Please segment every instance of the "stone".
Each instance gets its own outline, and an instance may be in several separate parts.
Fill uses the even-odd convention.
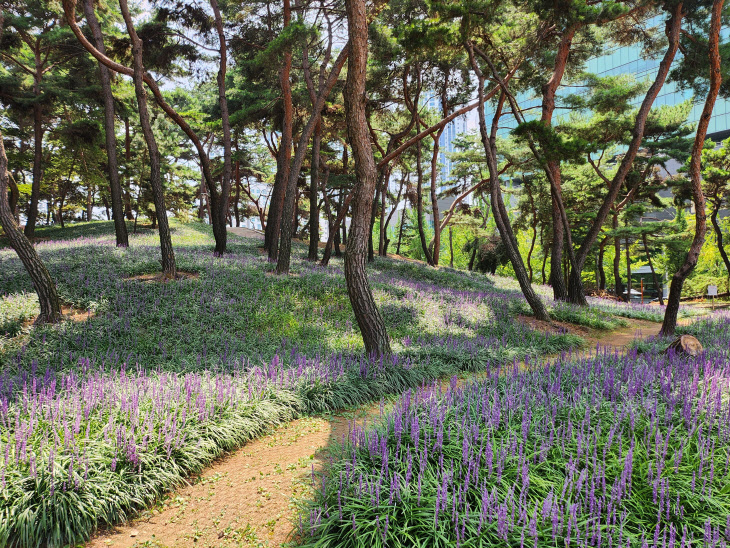
[[[703,346],[694,336],[688,335],[682,335],[668,346],[667,352],[673,352],[677,354],[682,354],[690,356],[698,356],[703,350]]]
[[[130,531],[130,537],[137,537],[139,533],[137,530],[134,529]]]

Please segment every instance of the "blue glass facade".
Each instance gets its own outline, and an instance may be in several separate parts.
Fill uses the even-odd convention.
[[[602,56],[591,59],[587,62],[586,70],[599,76],[613,76],[623,74],[632,74],[639,80],[654,79],[659,66],[660,58],[642,58],[643,51],[639,45],[610,47]],[[715,106],[708,130],[708,137],[716,141],[726,138],[730,135],[730,101],[719,96]],[[676,83],[666,81],[653,106],[675,105],[693,98],[692,90],[686,89],[679,89]],[[693,104],[688,120],[693,125],[698,121],[704,105],[703,101],[698,101]],[[725,43],[730,36],[730,28],[726,27],[721,30],[721,41]],[[658,25],[664,25],[663,21],[655,18],[651,21]],[[681,52],[677,52],[677,59],[681,58]],[[637,107],[642,99],[638,98]]]

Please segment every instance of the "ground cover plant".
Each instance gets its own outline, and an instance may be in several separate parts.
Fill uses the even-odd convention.
[[[166,284],[138,277],[159,271],[158,253],[151,230],[132,237],[129,250],[115,248],[110,223],[90,223],[91,234],[78,229],[72,240],[55,239],[61,231],[38,230],[46,240],[36,246],[58,284],[60,295],[69,305],[94,311],[86,321],[23,329],[17,337],[4,337],[0,391],[0,544],[57,546],[81,542],[98,526],[123,520],[226,450],[237,447],[269,426],[304,413],[338,409],[396,394],[443,376],[488,369],[516,360],[566,350],[580,344],[580,338],[564,333],[537,332],[514,320],[510,312],[521,295],[482,275],[452,271],[436,271],[391,260],[378,260],[370,273],[375,293],[398,351],[390,358],[370,359],[364,356],[347,298],[340,262],[325,270],[304,261],[295,261],[290,278],[271,275],[269,262],[257,250],[258,241],[236,240],[229,255],[217,259],[210,250],[211,234],[204,225],[175,225],[173,232],[179,269],[194,275]],[[18,261],[9,250],[1,250],[0,262],[4,323],[33,313],[34,296]]]
[[[651,547],[727,546],[730,538],[730,351],[726,316],[698,322],[690,329],[703,338],[710,350],[698,358],[669,355],[660,351],[622,355],[607,353],[579,361],[494,372],[486,380],[443,391],[436,386],[407,393],[377,429],[354,429],[347,443],[322,477],[312,477],[319,490],[301,525],[304,546],[630,546]]]

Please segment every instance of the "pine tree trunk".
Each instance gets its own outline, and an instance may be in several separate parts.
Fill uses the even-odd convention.
[[[148,148],[150,164],[150,184],[152,188],[155,211],[155,217],[159,225],[159,236],[160,240],[162,275],[166,278],[177,278],[176,265],[167,216],[161,172],[161,163],[159,150],[154,135],[150,121],[147,103],[147,96],[143,81],[144,68],[143,63],[142,42],[135,31],[133,21],[127,5],[127,0],[120,0],[120,6],[131,41],[134,67],[134,84],[138,107],[141,128]]]
[[[98,62],[102,98],[104,105],[104,119],[105,139],[107,155],[107,163],[110,188],[112,216],[114,222],[117,247],[128,247],[129,244],[122,199],[122,190],[119,175],[116,145],[115,124],[115,110],[111,84],[111,75],[109,69],[102,63]],[[93,7],[93,0],[84,0],[84,11],[88,25],[92,33],[94,44],[100,52],[106,53],[100,25],[95,15],[95,11]]]
[[[236,172],[236,183],[235,187],[236,189],[234,205],[234,212],[236,227],[240,227],[240,211],[239,207],[240,201],[241,181],[240,172],[240,162],[238,159],[236,162],[235,174]]]
[[[12,248],[14,249],[30,276],[38,297],[41,311],[35,323],[55,323],[61,320],[61,312],[60,303],[55,284],[47,269],[29,240],[17,226],[8,198],[8,179],[9,181],[7,158],[5,152],[2,134],[0,132],[0,222]]]
[[[89,183],[87,187],[86,214],[86,221],[89,222],[93,220],[93,216],[94,198],[95,191],[92,183]]]
[[[367,259],[368,263],[374,262],[374,245],[373,241],[375,222],[379,208],[381,191],[384,177],[384,171],[381,170],[378,174],[377,178],[377,182],[375,186],[375,196],[373,201],[373,205],[370,217],[370,227],[368,241],[368,246]]]
[[[320,235],[319,230],[319,216],[320,214],[318,205],[319,185],[319,172],[320,152],[322,133],[321,122],[316,125],[312,147],[311,167],[310,180],[310,201],[309,205],[310,211],[309,219],[310,233],[308,256],[308,261],[318,261],[318,255]]]
[[[709,124],[717,97],[722,83],[721,60],[719,49],[720,34],[722,21],[723,0],[714,0],[710,28],[708,54],[710,62],[710,85],[701,116],[698,124],[690,161],[689,172],[695,209],[695,233],[685,260],[677,272],[673,276],[663,323],[660,333],[665,337],[674,335],[676,327],[682,289],[684,282],[696,266],[705,238],[707,228],[706,217],[706,205],[702,187],[701,166],[701,156]]]
[[[290,75],[292,64],[292,52],[288,48],[284,53],[284,59],[279,75],[280,86],[282,91],[282,99],[283,113],[281,135],[277,160],[277,170],[270,203],[265,234],[265,248],[268,253],[269,260],[274,261],[278,260],[278,251],[284,205],[289,179],[293,141],[293,112],[292,91]],[[283,0],[284,10],[284,26],[287,27],[290,23],[291,19],[290,0]]]
[[[433,251],[431,257],[431,262],[432,266],[438,266],[439,261],[441,238],[440,221],[437,186],[438,176],[438,157],[440,149],[439,142],[441,136],[443,132],[443,128],[433,135],[433,147],[431,163],[431,184],[430,193],[432,208],[432,213],[434,233],[433,244]]]
[[[422,162],[421,143],[420,140],[416,145],[417,190],[417,224],[420,241],[427,264],[432,265],[432,257],[429,249],[424,230],[423,195],[423,175],[421,163]]]
[[[718,216],[720,205],[715,203],[711,215],[711,222],[715,233],[716,239],[717,247],[726,269],[726,271],[730,276],[730,260],[724,248],[724,238],[721,227],[718,221]]]
[[[626,302],[631,303],[632,282],[631,273],[630,250],[630,242],[628,236],[625,240],[625,251],[626,261],[627,279],[627,283],[626,285],[627,289],[627,293]]]
[[[127,188],[124,193],[125,214],[127,221],[136,221],[136,217],[132,210],[132,205],[131,192],[129,189],[129,181],[127,184]],[[125,159],[129,162],[131,158],[131,141],[129,117],[124,117],[125,131]]]
[[[608,237],[601,242],[599,247],[599,251],[597,261],[597,266],[599,285],[599,290],[605,290],[606,284],[606,276],[604,268],[605,246],[608,241]]]
[[[325,266],[327,265],[331,256],[333,247],[334,245],[335,256],[341,256],[340,243],[340,225],[342,225],[343,233],[348,208],[354,196],[355,193],[353,189],[348,195],[341,204],[337,217],[328,237],[328,239],[320,265]]]
[[[487,160],[490,178],[490,192],[492,213],[507,253],[524,296],[537,319],[543,321],[549,321],[549,316],[544,304],[535,292],[530,283],[509,218],[508,214],[503,201],[499,178],[499,171],[496,152],[496,140],[497,130],[506,95],[502,92],[493,118],[491,132],[488,133],[484,108],[478,108],[480,134]],[[472,67],[478,78],[479,99],[483,102],[485,78],[474,56],[473,48],[468,44],[469,55]]]
[[[20,194],[17,185],[11,176],[9,170],[7,179],[9,184],[9,190],[10,194],[9,201],[9,207],[17,225],[18,221],[17,206],[19,199]]]
[[[307,150],[307,146],[321,119],[321,114],[327,97],[334,86],[344,65],[348,55],[346,46],[340,54],[331,71],[326,83],[320,88],[312,107],[312,113],[300,136],[294,158],[288,176],[289,178],[282,213],[278,259],[276,273],[281,274],[289,272],[291,249],[291,242],[296,227],[298,200],[297,185]]]
[[[400,256],[401,252],[401,247],[403,231],[405,219],[407,201],[404,205],[403,211],[401,216],[401,220],[399,230],[398,239],[397,243],[396,254]]]
[[[553,287],[554,300],[567,300],[568,296],[562,269],[564,241],[564,231],[559,212],[558,206],[553,197],[552,206],[552,216],[553,236],[551,254],[549,284]]]
[[[386,247],[386,230],[387,228],[386,217],[388,190],[390,179],[390,171],[389,166],[385,166],[383,169],[384,174],[383,189],[381,193],[380,216],[378,256],[384,256]]]
[[[350,53],[345,94],[345,108],[347,129],[353,152],[357,180],[353,202],[353,216],[345,256],[345,275],[348,292],[354,313],[363,338],[366,354],[377,357],[391,353],[390,345],[384,322],[378,310],[367,279],[366,266],[369,219],[372,208],[377,175],[375,162],[372,152],[366,117],[366,74],[368,51],[368,25],[365,0],[346,0],[346,6],[350,44]]]
[[[42,172],[42,149],[43,143],[42,106],[39,101],[40,93],[40,76],[35,76],[34,93],[37,101],[33,107],[34,131],[34,155],[32,175],[31,197],[24,232],[25,236],[29,238],[33,238],[38,214],[38,209]]]
[[[668,46],[664,56],[660,63],[654,81],[649,88],[637,113],[630,143],[610,184],[609,189],[587,233],[583,239],[576,255],[576,259],[579,271],[573,275],[580,279],[582,269],[588,256],[596,241],[615,203],[621,188],[633,166],[644,135],[647,120],[654,102],[661,90],[668,75],[679,47],[681,28],[685,7],[682,2],[666,6],[672,9],[664,30],[668,39]]]
[[[454,262],[453,241],[452,228],[449,224],[449,239],[450,261],[450,268],[454,269]]]
[[[219,69],[217,73],[218,101],[221,112],[222,137],[224,152],[223,170],[221,176],[221,189],[220,194],[217,198],[217,221],[213,227],[215,235],[215,248],[214,252],[216,256],[222,256],[227,250],[227,233],[226,222],[229,215],[229,207],[231,190],[232,168],[232,142],[231,129],[226,91],[227,47],[221,14],[217,0],[209,0],[214,15],[215,27],[219,43]]]
[[[476,257],[478,250],[479,242],[479,238],[475,238],[473,242],[472,252],[469,263],[468,264],[468,270],[471,271],[473,270]]]
[[[618,299],[623,299],[623,285],[620,274],[621,246],[620,237],[616,236],[614,239],[614,255],[613,266],[614,278],[615,294]],[[618,215],[616,212],[613,217],[613,222],[612,226],[615,231],[618,227]]]

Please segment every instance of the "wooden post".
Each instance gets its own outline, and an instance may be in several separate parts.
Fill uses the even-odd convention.
[[[644,304],[644,289],[643,276],[640,280],[641,298],[641,304]]]

